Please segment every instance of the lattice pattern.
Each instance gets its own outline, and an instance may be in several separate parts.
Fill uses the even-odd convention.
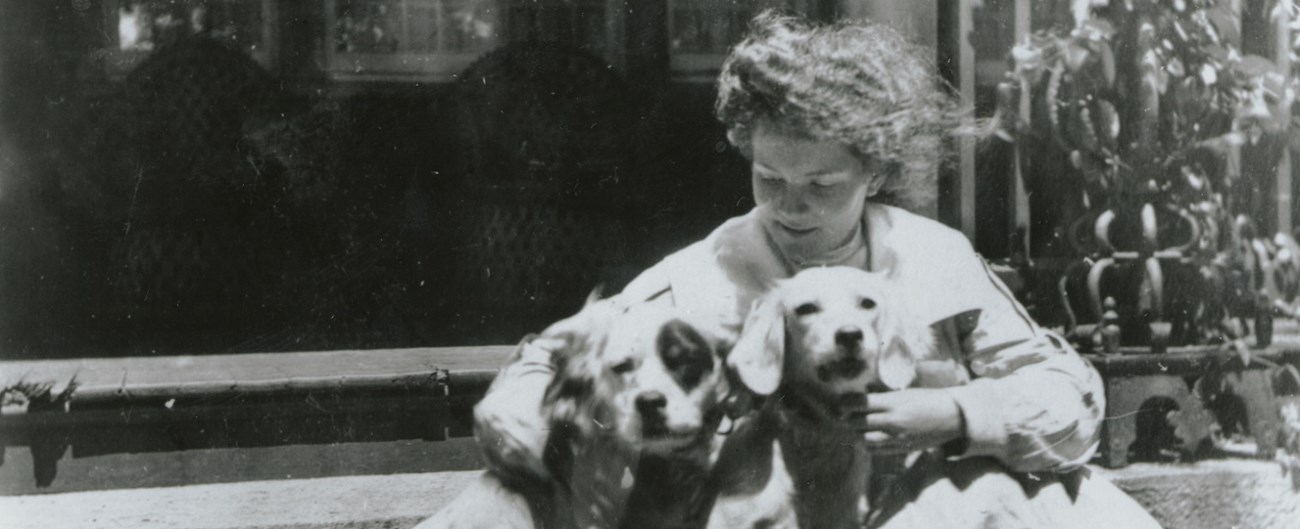
[[[490,53],[466,70],[456,92],[456,128],[465,147],[458,193],[470,199],[457,218],[466,225],[456,248],[456,264],[457,310],[506,319],[557,319],[577,307],[587,292],[598,284],[604,271],[626,257],[627,225],[623,206],[628,189],[619,172],[630,156],[631,124],[627,91],[622,79],[594,57],[558,46],[522,43]]]
[[[236,226],[225,224],[215,224],[196,230],[184,230],[160,228],[136,230],[124,239],[116,252],[118,267],[110,276],[122,299],[136,312],[135,318],[176,314],[217,313],[239,304],[259,301],[248,297],[263,295],[272,285],[266,258],[250,240],[250,234]]]
[[[264,308],[265,297],[279,274],[269,266],[281,250],[275,239],[282,236],[282,226],[268,220],[271,201],[261,167],[253,162],[244,141],[244,125],[274,99],[269,76],[248,57],[207,38],[195,37],[160,48],[127,77],[123,90],[124,112],[113,116],[122,121],[109,124],[129,139],[130,173],[103,173],[113,194],[129,203],[122,211],[120,238],[110,249],[110,280],[121,310],[142,326],[180,324],[203,326],[199,318],[214,318],[217,325],[247,319],[253,310]]]
[[[166,204],[188,196],[201,195],[201,191],[249,190],[258,184],[259,172],[241,151],[242,128],[247,120],[274,102],[272,86],[268,75],[250,58],[206,38],[196,37],[159,50],[129,75],[124,90],[132,110],[132,122],[123,124],[141,147],[138,163],[143,177],[139,190],[150,205],[165,211],[186,211],[166,208]]]
[[[616,262],[624,241],[624,226],[605,215],[544,204],[533,206],[489,206],[481,209],[479,215],[468,220],[475,226],[458,268],[458,284],[477,294],[479,300],[488,304],[487,309],[504,313],[545,311],[573,305],[599,281],[600,271]]]
[[[579,188],[592,188],[602,174],[594,174],[589,168],[614,166],[625,161],[628,154],[631,123],[626,85],[619,76],[594,57],[553,45],[525,43],[491,52],[464,71],[456,96],[457,124],[470,154],[464,162],[473,186],[492,185],[512,180],[533,184],[536,191],[564,192]],[[582,176],[598,177],[585,182],[575,181]]]

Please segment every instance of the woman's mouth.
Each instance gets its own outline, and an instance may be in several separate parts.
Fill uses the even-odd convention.
[[[810,234],[818,229],[815,227],[810,227],[802,228],[790,226],[783,223],[777,222],[776,224],[781,227],[783,231],[793,235],[800,236]]]

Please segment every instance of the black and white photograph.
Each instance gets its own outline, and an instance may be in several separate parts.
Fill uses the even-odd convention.
[[[0,0],[0,529],[1300,529],[1300,159],[1300,0]]]

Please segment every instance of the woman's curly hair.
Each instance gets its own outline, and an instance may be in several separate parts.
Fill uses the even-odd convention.
[[[944,162],[949,138],[964,130],[962,111],[918,48],[890,28],[864,20],[817,25],[799,17],[767,9],[752,19],[748,36],[732,49],[720,73],[716,115],[727,128],[729,140],[747,157],[752,157],[752,132],[758,120],[768,120],[780,127],[821,140],[834,140],[849,146],[859,154],[884,162],[890,173],[875,200],[911,209],[925,208],[934,202],[936,169]]]

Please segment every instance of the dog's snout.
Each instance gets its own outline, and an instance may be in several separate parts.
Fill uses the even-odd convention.
[[[835,334],[835,341],[837,345],[848,348],[857,346],[862,343],[864,336],[863,332],[858,326],[846,326],[839,329]]]
[[[637,396],[635,400],[636,407],[639,412],[644,415],[660,415],[667,405],[667,398],[663,393],[656,391],[648,391]]]

